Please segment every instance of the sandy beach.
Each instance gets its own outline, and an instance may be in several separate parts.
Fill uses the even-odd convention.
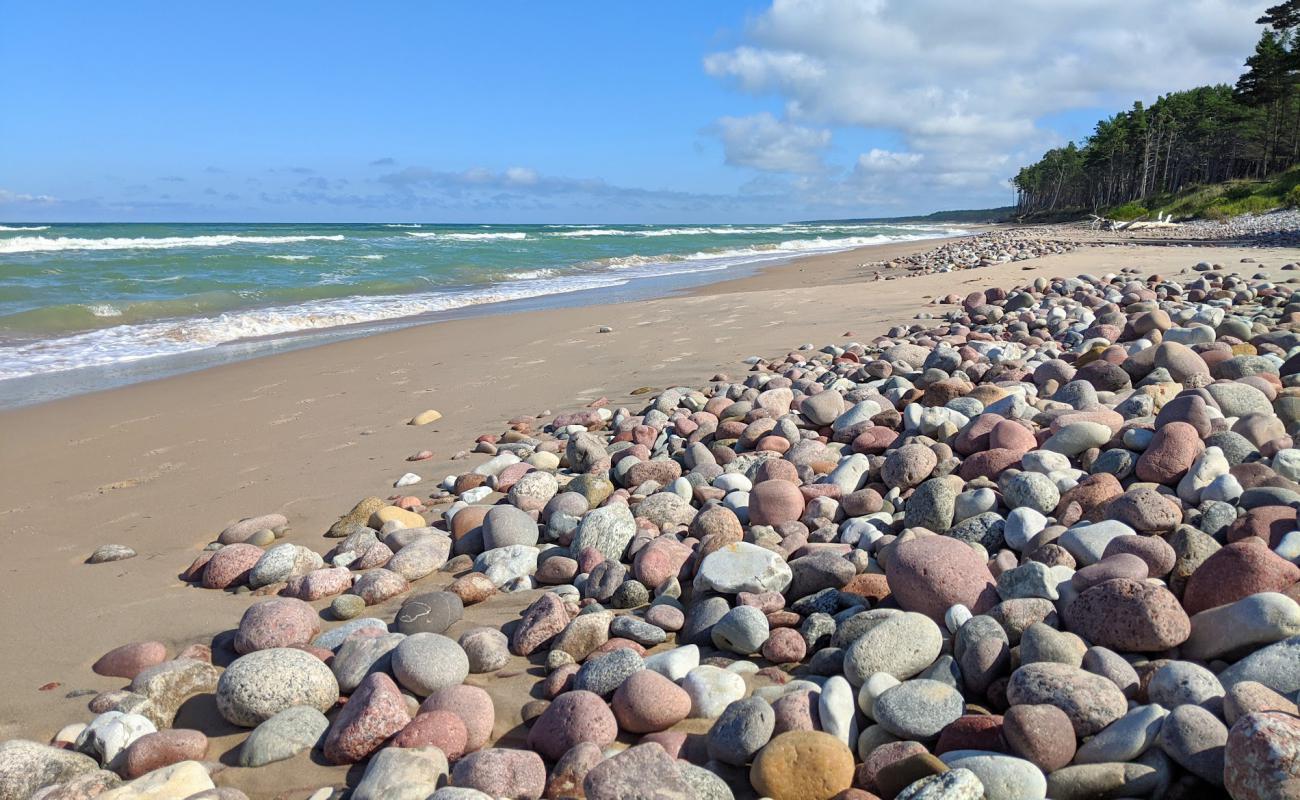
[[[88,719],[86,693],[121,688],[122,680],[93,675],[89,664],[114,646],[141,639],[162,640],[172,652],[230,631],[254,597],[189,587],[177,576],[226,525],[242,517],[279,511],[290,520],[289,540],[323,552],[332,544],[321,534],[365,495],[390,496],[394,479],[411,468],[425,477],[423,496],[445,475],[466,471],[487,456],[452,457],[471,448],[477,435],[500,432],[513,415],[569,412],[604,397],[611,407],[638,405],[634,389],[704,381],[717,372],[739,375],[748,356],[776,357],[800,345],[868,340],[924,310],[935,296],[1016,285],[1033,278],[1119,271],[1173,274],[1204,260],[1287,278],[1277,267],[1300,258],[1300,250],[1115,245],[978,269],[881,281],[860,265],[935,247],[932,241],[863,249],[785,262],[743,279],[715,283],[683,295],[632,303],[474,317],[403,329],[0,413],[0,523],[6,555],[5,603],[10,625],[0,677],[7,690],[0,708],[0,739],[20,737],[46,742],[63,724]],[[341,785],[348,768],[324,766],[302,757],[256,770],[228,767],[213,778],[257,797],[304,797],[322,785]],[[496,735],[509,741],[521,731],[518,709],[536,678],[519,658],[517,677],[470,676],[497,698]],[[210,697],[185,705],[175,726],[201,729],[215,740],[208,756],[230,765],[240,737],[213,711]],[[477,625],[512,621],[538,593],[501,594],[468,610],[449,636]],[[125,543],[140,553],[137,558],[98,566],[83,563],[92,550],[103,543]],[[444,414],[433,426],[409,427],[406,420],[428,407]],[[435,589],[452,579],[440,571],[415,585]],[[413,465],[403,459],[425,448],[436,457]],[[399,599],[370,611],[391,616]]]

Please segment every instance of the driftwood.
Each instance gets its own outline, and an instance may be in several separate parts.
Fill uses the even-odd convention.
[[[1157,228],[1177,228],[1179,224],[1172,221],[1172,214],[1166,215],[1158,214],[1156,220],[1142,220],[1120,221],[1108,219],[1094,214],[1092,218],[1091,228],[1096,229],[1116,231],[1139,230]]]

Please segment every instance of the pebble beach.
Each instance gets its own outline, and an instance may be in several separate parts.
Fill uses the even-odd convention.
[[[1294,213],[1193,231],[1169,244],[1068,226],[1015,229],[812,256],[658,299],[455,320],[398,330],[0,413],[10,640],[0,668],[0,800],[87,798],[432,798],[670,798],[795,800],[1181,798],[1272,800],[1300,796],[1300,276]]]

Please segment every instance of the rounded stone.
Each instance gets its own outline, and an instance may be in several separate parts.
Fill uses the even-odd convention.
[[[1052,662],[1040,662],[1022,666],[1012,673],[1007,689],[1007,700],[1013,705],[1030,704],[1055,706],[1065,712],[1077,736],[1092,735],[1123,715],[1127,710],[1127,702],[1122,692],[1108,679],[1069,665]]]
[[[763,612],[756,608],[742,605],[731,609],[713,625],[710,635],[715,646],[723,650],[746,656],[757,652],[767,640],[769,635],[769,623]]]
[[[323,712],[331,708],[339,698],[339,686],[331,670],[318,658],[302,650],[282,648],[254,651],[238,658],[228,666],[219,679],[216,691],[216,706],[222,717],[232,724],[243,727],[254,727],[281,711],[294,706],[308,706]]]
[[[1066,619],[1070,629],[1094,645],[1130,652],[1159,652],[1176,646],[1187,640],[1191,631],[1190,619],[1176,597],[1163,586],[1126,578],[1116,578],[1104,581],[1082,592],[1066,609]]]
[[[782,480],[769,480],[758,483],[750,492],[749,509],[749,517],[751,524],[776,526],[783,523],[797,521],[804,511],[805,503],[804,497],[795,484]]]
[[[943,729],[961,716],[964,704],[961,694],[951,686],[939,681],[924,679],[916,679],[906,681],[885,691],[874,703],[873,712],[876,721],[889,732],[903,739],[923,741],[936,739]]]
[[[469,660],[463,649],[453,640],[440,634],[428,633],[417,633],[406,637],[392,652],[391,662],[393,673],[404,688],[421,697],[427,696],[439,690],[462,683],[469,674]]]
[[[1041,704],[1021,704],[1011,706],[1003,716],[1002,732],[1010,751],[1034,764],[1045,773],[1050,773],[1070,763],[1076,752],[1076,740],[1070,719],[1065,712],[1053,705]]]
[[[463,602],[456,594],[445,591],[422,592],[407,598],[403,603],[395,618],[395,623],[399,632],[410,634],[423,632],[436,633],[444,633],[451,625],[460,620],[463,613]],[[399,556],[411,548],[408,547],[399,552]]]
[[[618,721],[600,696],[588,691],[574,690],[559,695],[535,721],[528,734],[528,746],[549,760],[557,760],[573,747],[582,742],[590,742],[601,748],[609,747],[618,735]]]
[[[1195,427],[1185,422],[1170,422],[1160,427],[1136,464],[1136,475],[1143,481],[1173,486],[1186,474],[1204,447]]]
[[[691,709],[690,696],[672,680],[650,669],[636,671],[624,681],[615,692],[612,703],[612,709],[622,731],[641,734],[666,730],[687,717]]]
[[[771,739],[775,725],[775,712],[768,702],[757,696],[731,702],[709,730],[707,738],[708,753],[710,758],[728,764],[740,766],[750,763],[753,758]]]
[[[451,781],[454,786],[474,789],[489,797],[510,797],[522,800],[536,800],[544,794],[546,783],[546,767],[541,757],[531,751],[502,748],[492,748],[469,754],[456,763],[452,770]]]
[[[1187,580],[1182,599],[1183,606],[1189,614],[1196,614],[1207,609],[1227,604],[1259,592],[1283,592],[1300,579],[1300,568],[1272,552],[1262,540],[1252,537],[1224,546],[1212,554],[1199,565]]]
[[[292,598],[275,598],[256,603],[245,610],[238,627],[233,644],[237,652],[244,654],[259,650],[294,647],[307,644],[320,632],[321,625],[320,618],[314,608],[304,601]]]
[[[756,791],[772,800],[829,800],[850,787],[854,776],[854,758],[848,747],[837,738],[826,733],[810,731],[790,731],[773,738],[757,756],[750,771],[750,782]]]
[[[456,714],[449,711],[436,710],[417,714],[401,731],[393,736],[392,746],[400,748],[413,748],[429,746],[437,747],[451,761],[455,761],[467,752],[468,733],[463,720]]]
[[[457,715],[465,726],[467,738],[466,743],[467,752],[477,750],[485,746],[491,737],[495,720],[494,704],[491,696],[483,689],[477,686],[457,685],[432,693],[420,706],[420,712],[446,711]]]
[[[887,563],[886,574],[891,594],[903,609],[924,614],[934,620],[941,621],[946,610],[960,603],[979,615],[999,602],[995,581],[984,560],[966,543],[944,536],[919,536],[913,540],[896,543]]]
[[[854,686],[860,686],[873,674],[885,672],[899,680],[906,680],[921,672],[938,658],[943,644],[943,636],[939,627],[931,618],[912,612],[888,616],[863,633],[847,650],[844,657],[844,675]]]
[[[1300,788],[1300,721],[1289,715],[1273,712],[1248,714],[1237,721],[1230,731],[1224,752],[1224,786],[1235,800],[1291,800]]]
[[[164,644],[156,641],[143,641],[123,645],[112,650],[100,657],[92,666],[92,671],[99,675],[123,678],[128,680],[132,679],[143,670],[161,663],[167,659],[167,652]]]

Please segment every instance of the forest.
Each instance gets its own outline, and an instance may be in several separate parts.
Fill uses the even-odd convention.
[[[1267,210],[1267,206],[1300,204],[1300,135],[1300,0],[1288,0],[1268,9],[1257,21],[1265,28],[1236,85],[1205,86],[1164,95],[1148,107],[1137,101],[1129,110],[1098,122],[1093,133],[1082,143],[1051,149],[1035,164],[1022,168],[1012,181],[1018,193],[1017,215],[1030,216],[1114,212],[1110,216],[1133,218],[1164,204],[1175,194],[1211,184],[1226,184],[1225,191],[1216,195],[1232,213]],[[1252,186],[1262,186],[1271,195],[1261,196]]]

